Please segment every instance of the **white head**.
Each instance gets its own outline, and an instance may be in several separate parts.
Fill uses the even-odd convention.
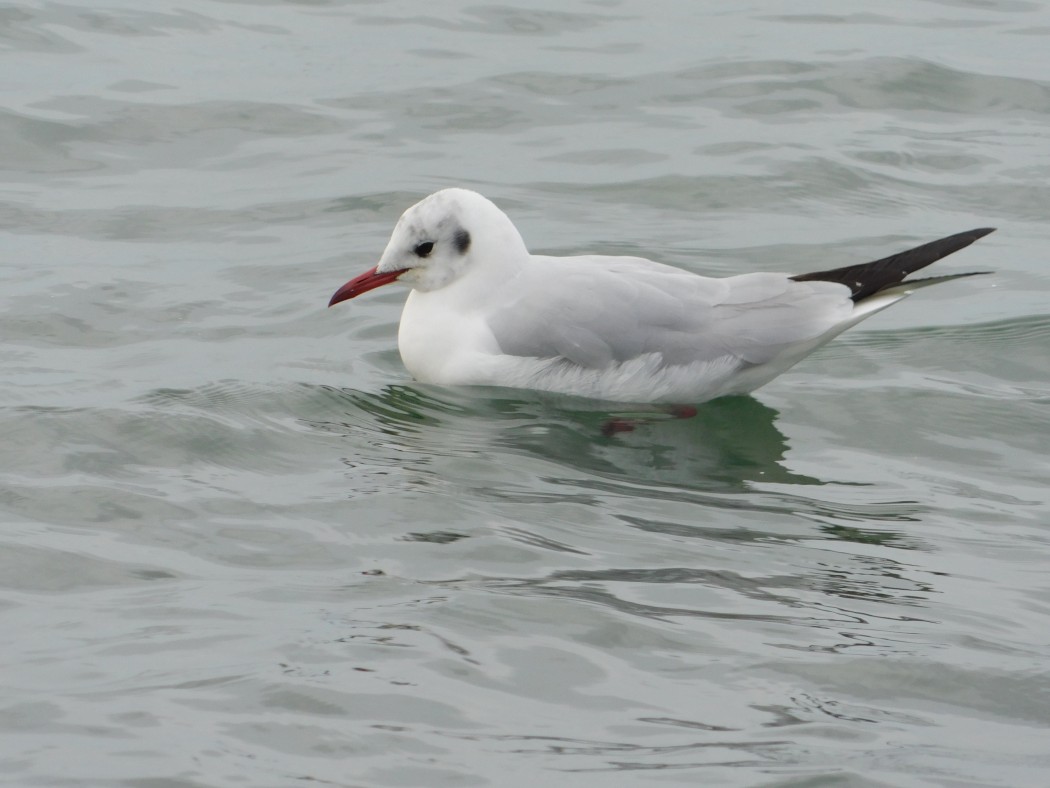
[[[450,284],[482,263],[487,267],[503,261],[509,262],[527,254],[523,241],[509,218],[493,203],[478,193],[461,188],[448,188],[430,195],[406,210],[397,223],[378,265],[373,269],[349,281],[332,296],[329,306],[393,281],[401,281],[420,291],[437,290]]]

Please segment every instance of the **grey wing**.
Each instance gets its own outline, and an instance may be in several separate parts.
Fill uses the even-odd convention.
[[[648,354],[660,354],[665,366],[710,361],[731,356],[752,365],[766,362],[790,345],[817,337],[847,317],[853,306],[845,286],[823,282],[796,282],[781,274],[749,274],[716,280],[637,258],[532,258],[538,267],[511,284],[514,290],[489,322],[501,350],[508,355],[541,358],[565,358],[585,368],[599,369]]]
[[[796,346],[807,344],[829,332],[848,324],[855,306],[845,285],[826,282],[797,282],[782,274],[760,273],[737,276],[724,280],[729,286],[729,296],[712,310],[711,338],[730,354],[750,364],[764,364]]]

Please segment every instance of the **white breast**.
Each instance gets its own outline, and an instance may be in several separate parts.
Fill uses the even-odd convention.
[[[441,291],[430,293],[412,290],[401,315],[398,337],[398,346],[403,363],[410,374],[419,382],[443,385],[501,385],[491,383],[486,371],[491,361],[500,351],[497,343],[480,312],[449,310],[447,300],[440,295]]]

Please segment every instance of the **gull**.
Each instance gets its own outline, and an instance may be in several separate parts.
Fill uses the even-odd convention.
[[[592,255],[559,257],[531,254],[510,218],[485,196],[462,188],[447,188],[430,195],[404,212],[376,266],[341,286],[330,299],[329,307],[395,281],[411,288],[401,316],[397,343],[405,367],[418,382],[448,386],[492,386],[531,389],[619,403],[695,405],[720,396],[749,393],[771,381],[840,333],[923,287],[988,271],[979,271],[907,280],[907,276],[987,235],[995,228],[982,228],[952,235],[873,262],[804,274],[750,273],[715,279],[639,257]]]

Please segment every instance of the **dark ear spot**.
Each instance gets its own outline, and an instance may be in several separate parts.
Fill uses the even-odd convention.
[[[471,242],[470,233],[463,229],[458,229],[453,236],[453,244],[455,248],[460,254],[464,254],[469,249]]]

